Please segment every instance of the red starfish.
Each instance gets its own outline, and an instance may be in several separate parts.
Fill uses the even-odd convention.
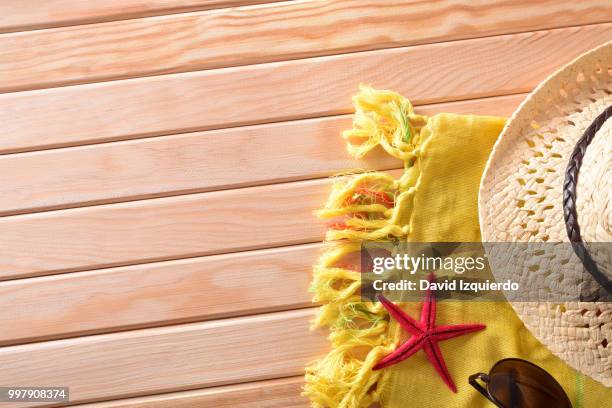
[[[381,295],[377,297],[393,318],[399,323],[402,328],[412,334],[409,339],[376,364],[373,369],[378,370],[398,363],[408,358],[422,348],[425,352],[430,362],[451,390],[456,393],[457,389],[448,371],[438,343],[442,341],[480,330],[485,329],[485,325],[481,324],[435,325],[436,309],[436,300],[432,290],[428,290],[421,312],[420,321],[416,321],[397,306]],[[429,278],[429,282],[435,282],[435,278],[432,273]]]

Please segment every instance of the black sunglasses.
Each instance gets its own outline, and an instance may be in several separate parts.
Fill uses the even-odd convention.
[[[498,407],[503,408],[572,408],[569,398],[555,378],[539,366],[525,360],[514,358],[499,360],[491,369],[489,374],[479,373],[469,376],[469,383]],[[486,388],[481,385],[477,380],[481,381],[485,384]]]

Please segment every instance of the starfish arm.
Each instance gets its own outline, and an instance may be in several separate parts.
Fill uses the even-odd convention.
[[[424,342],[423,348],[429,360],[434,367],[437,372],[441,377],[447,386],[455,393],[457,393],[457,389],[455,384],[450,374],[446,365],[440,349],[436,341],[431,339]]]
[[[414,335],[418,335],[423,333],[423,328],[422,330],[421,325],[396,305],[391,302],[382,295],[378,295],[378,299],[389,313],[400,325],[403,328],[410,333]]]
[[[435,327],[432,331],[432,335],[436,341],[440,341],[449,339],[463,335],[482,330],[486,328],[486,325],[482,324],[461,324],[459,325],[443,325]]]
[[[423,347],[423,342],[424,338],[421,336],[415,335],[417,336],[413,336],[391,353],[378,362],[373,368],[373,370],[378,370],[398,363],[406,359],[414,354]]]
[[[426,330],[432,329],[435,325],[436,313],[436,303],[435,294],[433,290],[427,289],[425,298],[421,312],[420,321],[422,326],[424,326]],[[428,279],[430,283],[435,283],[435,276],[433,272],[429,275]]]

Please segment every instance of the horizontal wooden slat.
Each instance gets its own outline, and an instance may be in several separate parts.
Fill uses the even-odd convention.
[[[147,262],[320,241],[324,233],[324,225],[316,220],[312,212],[323,203],[328,192],[330,180],[316,180],[165,198],[7,217],[0,219],[0,277],[4,279]]]
[[[155,326],[306,307],[311,304],[311,295],[308,291],[312,267],[321,252],[320,243],[277,249],[238,253],[102,270],[4,282],[0,282],[0,345],[13,344],[52,338],[70,337],[97,332],[115,331],[138,327]]]
[[[356,168],[384,170],[402,166],[399,161],[386,154],[380,149],[360,160],[351,159],[347,156],[345,143],[338,133],[351,127],[351,116],[343,116],[251,126],[197,133],[20,154],[0,156],[0,184],[2,191],[0,198],[0,215],[13,214],[98,203],[121,201],[299,180],[321,177]],[[524,94],[423,106],[417,109],[420,113],[430,114],[448,112],[509,116],[525,96]]]
[[[0,197],[0,215],[12,214],[83,205],[233,188],[322,177],[355,168],[384,169],[401,167],[401,162],[379,150],[363,160],[349,159],[344,141],[338,132],[351,127],[351,118],[345,116],[302,121],[278,123],[103,144],[12,155],[0,156],[0,183],[3,193]]]
[[[608,22],[612,21],[612,6],[599,0],[549,0],[536,2],[507,0],[501,1],[487,1],[423,2],[399,0],[329,0],[278,3],[262,6],[208,11],[183,15],[155,17],[7,35],[0,37],[0,91],[11,91],[142,76],[216,68],[388,47],[395,47],[566,26]]]
[[[0,218],[0,279],[5,279],[100,268],[273,247],[319,242],[326,232],[324,223],[316,219],[313,212],[325,202],[331,181],[327,179],[315,180],[131,202],[23,215]],[[399,176],[401,171],[391,171],[392,175]]]
[[[308,309],[208,322],[141,330],[0,348],[0,383],[4,386],[21,386],[25,384],[45,384],[70,387],[71,403],[86,402],[111,398],[115,399],[141,395],[215,386],[299,375],[309,361],[325,353],[328,347],[325,331],[309,332],[309,323],[314,315],[312,310]],[[0,407],[18,408],[33,405],[28,403],[0,403]]]
[[[577,55],[610,39],[612,35],[612,24],[596,25],[377,51],[191,73],[179,74],[0,95],[0,122],[3,126],[3,136],[0,140],[0,153],[131,138],[249,124],[347,113],[351,111],[351,98],[359,82],[369,83],[376,87],[393,89],[408,96],[417,104],[423,104],[526,92],[557,68]]]
[[[191,11],[238,6],[243,5],[275,2],[281,0],[115,0],[93,1],[71,0],[1,0],[0,5],[0,33],[18,31],[83,24],[126,19],[148,16],[187,12]]]
[[[172,393],[152,396],[89,404],[78,405],[77,408],[206,408],[210,407],[219,408],[309,408],[310,404],[307,398],[300,395],[304,381],[302,377],[291,377],[291,378],[263,381],[236,385],[217,387],[207,389]]]

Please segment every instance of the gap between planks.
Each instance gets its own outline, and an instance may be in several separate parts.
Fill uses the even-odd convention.
[[[0,216],[10,215],[172,196],[318,178],[356,169],[389,170],[401,166],[401,162],[377,148],[363,159],[351,159],[346,152],[345,142],[340,135],[341,131],[351,127],[351,115],[294,121],[110,143],[0,156],[0,184],[4,193],[0,196]],[[442,112],[505,116],[511,115],[526,94],[506,96],[422,106],[416,108],[418,113],[429,115]]]
[[[113,0],[81,2],[73,0],[1,0],[0,5],[0,34],[88,24],[155,16],[199,11],[284,1],[288,0]]]
[[[351,98],[360,82],[371,84],[375,87],[395,90],[407,96],[417,105],[513,94],[529,91],[554,70],[583,52],[607,41],[612,34],[612,23],[434,44],[250,66],[143,78],[0,95],[0,121],[3,125],[4,136],[0,141],[0,154],[76,144],[139,138],[158,135],[351,113]]]
[[[155,393],[164,393],[300,375],[306,365],[314,359],[323,355],[329,348],[326,330],[309,331],[310,322],[314,315],[313,308],[208,322],[139,330],[0,348],[0,384],[64,384],[70,387],[71,404],[134,397]],[[34,405],[30,403],[16,404],[0,403],[0,408],[20,408]],[[85,355],[88,363],[82,364]]]
[[[4,35],[0,36],[0,91],[9,92],[147,76],[246,65],[316,56],[429,43],[606,22],[612,21],[612,7],[597,0],[570,1],[548,0],[538,2],[506,0],[474,4],[470,1],[456,2],[420,2],[400,0],[330,0],[320,1],[271,3],[263,6],[232,8],[177,15],[154,17]]]

